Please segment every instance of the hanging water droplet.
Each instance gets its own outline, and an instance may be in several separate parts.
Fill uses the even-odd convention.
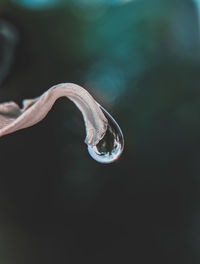
[[[124,147],[124,138],[121,130],[119,126],[112,116],[100,105],[99,105],[104,114],[108,121],[108,125],[105,136],[100,140],[98,144],[94,146],[88,145],[88,151],[92,158],[101,163],[110,163],[115,161],[118,159],[122,152]]]

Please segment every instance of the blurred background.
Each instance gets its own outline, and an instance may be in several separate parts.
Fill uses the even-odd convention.
[[[47,117],[40,123],[27,129],[2,137],[0,143],[0,264],[87,263],[132,263],[193,264],[200,263],[200,86],[200,0],[20,0],[0,0],[0,103],[12,100],[21,105],[23,98],[33,98],[41,94],[53,85],[62,82],[73,82],[83,86],[111,113],[121,126],[125,139],[124,153],[116,163],[105,165],[98,163],[91,158],[84,143],[85,129],[81,114],[73,104],[65,98],[59,99]]]

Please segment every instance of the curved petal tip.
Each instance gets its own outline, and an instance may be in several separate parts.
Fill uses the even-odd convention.
[[[107,124],[108,122],[97,102],[93,98],[85,89],[78,85],[71,83],[62,83],[52,87],[40,96],[34,99],[28,99],[23,100],[23,106],[22,110],[15,102],[0,103],[0,136],[12,133],[18,130],[32,126],[36,124],[41,121],[45,117],[52,107],[55,101],[59,98],[65,96],[75,103],[75,104],[79,109],[82,113],[84,119],[86,130],[86,135],[85,144],[95,146],[103,137],[107,129]]]

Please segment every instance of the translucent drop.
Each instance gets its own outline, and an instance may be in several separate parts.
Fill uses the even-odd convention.
[[[98,144],[94,146],[88,145],[88,151],[92,158],[98,162],[103,163],[110,163],[115,161],[118,159],[122,152],[124,147],[124,139],[123,134],[119,126],[112,116],[100,105],[99,105],[104,114],[108,121],[108,127],[105,136],[100,140]]]

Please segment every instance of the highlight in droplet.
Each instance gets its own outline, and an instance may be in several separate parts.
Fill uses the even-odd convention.
[[[98,162],[103,163],[111,163],[115,161],[119,158],[123,151],[124,145],[124,139],[123,134],[119,126],[112,116],[100,105],[99,105],[104,114],[108,121],[108,126],[106,132],[104,136],[99,142],[98,144],[94,146],[88,145],[88,151],[91,157]]]

